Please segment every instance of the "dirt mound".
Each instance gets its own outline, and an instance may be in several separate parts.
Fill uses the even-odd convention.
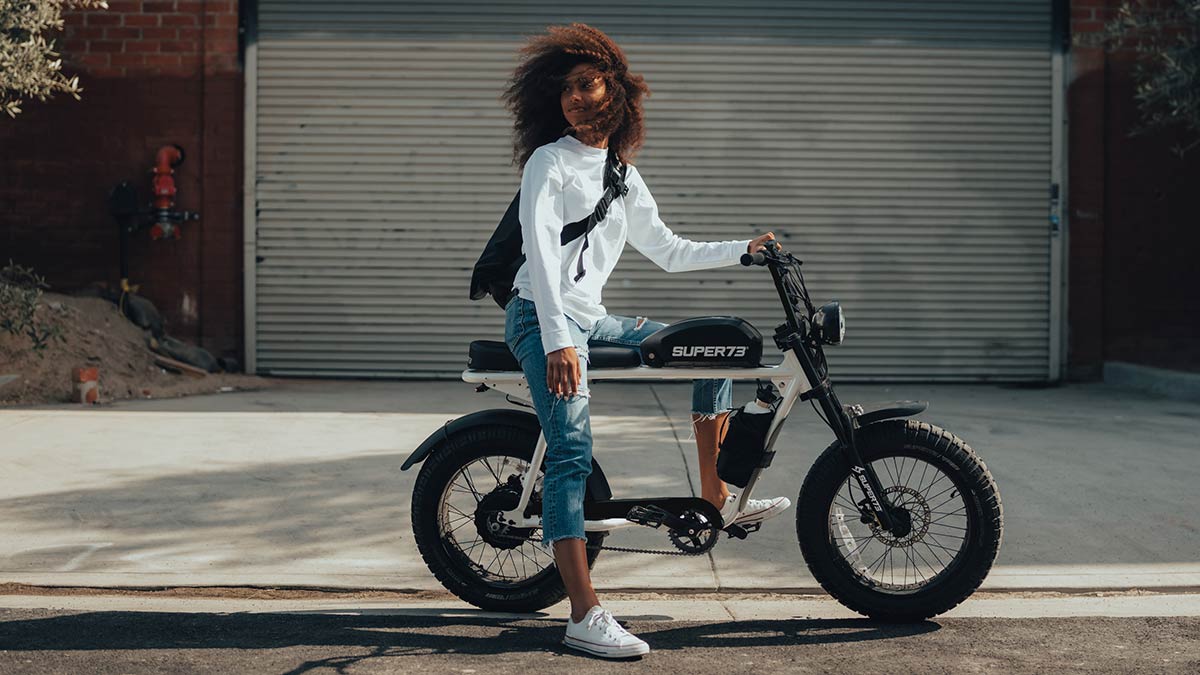
[[[255,389],[267,387],[270,381],[258,377],[233,374],[212,374],[199,378],[167,372],[154,363],[154,354],[149,351],[143,331],[120,314],[114,304],[102,298],[69,296],[45,292],[37,309],[37,317],[59,327],[63,340],[52,339],[49,345],[39,353],[32,352],[28,338],[0,332],[0,382],[4,375],[17,375],[16,379],[0,386],[0,406],[67,402],[74,399],[71,370],[81,366],[97,366],[100,372],[100,402],[134,398],[162,398],[241,389]]]

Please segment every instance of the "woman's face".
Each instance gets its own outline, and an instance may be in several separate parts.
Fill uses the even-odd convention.
[[[560,103],[564,117],[571,126],[576,126],[592,118],[598,111],[606,96],[606,82],[590,64],[582,63],[573,67],[564,78],[560,92]]]

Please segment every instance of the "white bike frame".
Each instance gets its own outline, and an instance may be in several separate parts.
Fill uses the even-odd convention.
[[[768,432],[766,450],[770,452],[789,413],[800,396],[812,388],[794,352],[787,351],[783,362],[776,366],[752,368],[653,368],[646,366],[627,368],[603,368],[589,369],[587,375],[588,382],[621,380],[664,381],[708,379],[763,379],[771,381],[779,388],[782,399]],[[509,525],[519,528],[541,528],[541,517],[527,518],[523,515],[530,499],[539,469],[544,459],[547,445],[544,434],[539,434],[533,457],[522,479],[522,491],[518,506],[502,514]],[[521,371],[491,371],[467,370],[462,373],[462,380],[474,384],[481,384],[506,394],[532,407],[528,384]],[[585,532],[605,532],[638,524],[623,518],[608,518],[600,520],[585,520]],[[739,499],[738,512],[744,510],[762,469],[761,467],[754,470]]]

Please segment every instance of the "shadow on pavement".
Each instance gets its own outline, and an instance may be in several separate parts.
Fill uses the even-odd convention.
[[[370,654],[344,658],[360,660],[374,656],[419,656],[437,654],[489,655],[528,652],[568,653],[560,643],[564,630],[563,620],[521,616],[509,618],[474,617],[461,612],[449,617],[409,615],[359,614],[359,610],[349,609],[317,614],[289,613],[233,614],[122,612],[93,612],[12,620],[11,610],[0,610],[0,651],[77,651],[209,649],[265,650],[298,647],[344,647],[372,649]],[[934,632],[941,628],[937,623],[884,624],[862,619],[815,620],[798,618],[789,620],[760,620],[670,624],[642,620],[622,621],[628,628],[651,643],[656,651],[702,647],[747,648],[847,643],[907,637]],[[336,664],[310,662],[291,672],[304,672],[314,667],[330,667]]]

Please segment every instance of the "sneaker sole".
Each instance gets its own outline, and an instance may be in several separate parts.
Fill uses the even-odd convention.
[[[597,656],[605,658],[627,658],[649,654],[650,649],[648,644],[632,645],[621,648],[607,648],[576,640],[570,637],[564,637],[562,643],[566,646]]]
[[[776,516],[788,509],[791,505],[790,501],[779,503],[761,511],[752,513],[748,513],[735,517],[733,524],[741,524],[757,522],[761,522]]]

